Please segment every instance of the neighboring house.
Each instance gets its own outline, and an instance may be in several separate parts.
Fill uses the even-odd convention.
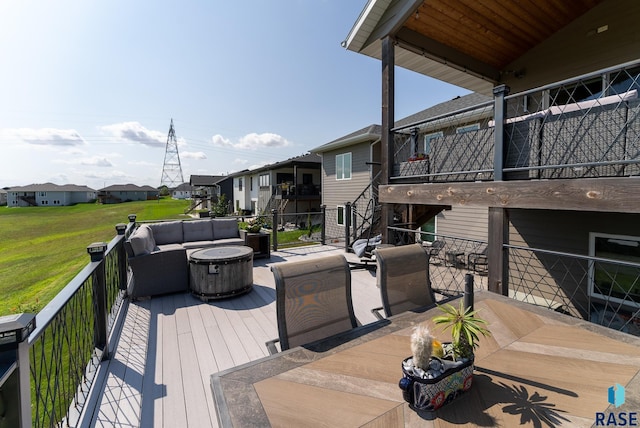
[[[7,192],[8,188],[3,188],[1,189],[0,190],[0,206],[2,206],[7,205]]]
[[[98,199],[100,203],[109,204],[134,201],[157,200],[159,196],[159,190],[148,185],[142,186],[138,186],[134,184],[116,184],[98,190]]]
[[[199,197],[203,199],[211,200],[215,202],[221,195],[225,195],[226,201],[233,201],[233,178],[226,175],[190,175],[190,183],[194,190],[194,197]]]
[[[58,185],[51,183],[35,184],[24,186],[11,187],[7,191],[7,207],[14,207],[39,206],[63,206],[92,202],[96,200],[97,194],[95,190],[86,186],[67,184],[69,185]]]
[[[424,209],[441,212],[449,207],[477,207],[488,211],[488,288],[499,293],[534,292],[563,303],[563,310],[586,319],[638,332],[640,299],[640,180],[640,26],[640,3],[633,0],[611,0],[576,2],[569,8],[558,9],[558,1],[492,3],[492,8],[469,7],[468,2],[452,0],[418,1],[369,0],[343,44],[346,49],[382,60],[381,179],[380,200],[383,204],[381,220],[386,238],[398,207],[408,207],[411,216]],[[397,127],[394,116],[395,65],[489,97],[493,100],[446,115]],[[406,142],[416,127],[412,142],[427,144],[428,153],[417,153]],[[465,238],[468,231],[462,226],[456,233]],[[624,265],[601,260],[625,260]]]
[[[319,211],[321,198],[321,177],[321,157],[316,154],[307,154],[251,170],[244,170],[231,175],[233,182],[233,192],[235,211],[244,213],[257,214],[269,214],[273,208],[282,213],[295,213]]]
[[[379,205],[377,190],[380,183],[381,161],[381,125],[371,125],[311,150],[311,152],[323,155],[322,172],[323,203],[327,208],[327,230],[331,238],[345,237],[341,231],[345,224],[345,206],[348,201],[358,212],[355,217],[357,230],[366,236],[370,236],[367,224],[375,222],[371,210]],[[476,207],[458,207],[438,214],[437,232],[447,235],[459,233],[458,225],[463,224],[466,229],[473,231],[472,239],[487,240],[487,209]],[[488,96],[472,93],[431,107],[396,122],[394,126],[399,127],[430,119],[490,100]],[[430,227],[424,229],[432,230],[436,228],[434,213],[428,210],[408,220],[405,207],[397,206],[396,213],[406,228],[417,229],[430,223]],[[430,138],[423,137],[419,142],[408,135],[399,149],[406,151],[407,159],[414,153],[426,153]],[[443,130],[434,127],[424,134],[439,135]],[[378,233],[380,228],[374,225],[372,233]],[[460,124],[465,125],[469,118],[465,118]],[[485,122],[492,117],[484,114]],[[421,161],[416,161],[414,165],[419,165]],[[364,223],[366,227],[359,227]]]
[[[194,188],[188,183],[182,183],[175,188],[171,190],[171,195],[173,199],[191,199]]]

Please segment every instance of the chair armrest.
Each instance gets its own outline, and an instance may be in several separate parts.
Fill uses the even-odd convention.
[[[383,312],[383,307],[377,307],[372,309],[371,310],[371,311],[375,317],[379,320],[383,320],[384,318],[381,313],[382,310]]]
[[[275,339],[265,342],[265,346],[266,345],[270,355],[274,355],[274,354],[278,353],[278,349],[276,348],[275,343],[279,342],[279,339]]]

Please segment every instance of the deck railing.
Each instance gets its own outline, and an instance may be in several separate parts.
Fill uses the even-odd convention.
[[[394,169],[391,179],[436,182],[482,181],[497,179],[509,180],[628,176],[640,174],[640,60],[511,95],[496,90],[495,100],[394,129]],[[502,127],[504,132],[494,132]]]
[[[503,244],[503,251],[508,254],[506,288],[510,297],[547,308],[640,337],[640,264],[626,261]],[[474,273],[476,287],[485,287],[488,264],[487,242],[395,227],[389,227],[390,236],[400,242],[432,240],[425,247],[425,251],[431,252],[430,269],[431,282],[434,288],[453,294],[462,292],[465,274]],[[443,245],[435,245],[438,240]]]
[[[116,225],[117,234],[108,244],[103,242],[91,244],[86,248],[92,261],[59,293],[35,316],[35,327],[15,356],[16,362],[12,372],[7,372],[0,382],[2,408],[13,414],[8,426],[37,427],[75,426],[82,412],[100,363],[109,357],[109,341],[118,312],[121,307],[128,279],[127,259],[123,244],[135,221],[134,215],[128,224]]]

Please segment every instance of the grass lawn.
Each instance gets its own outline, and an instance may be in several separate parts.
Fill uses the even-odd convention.
[[[65,207],[26,207],[14,208],[0,207],[0,316],[20,312],[36,312],[47,304],[90,260],[86,248],[90,243],[103,241],[108,242],[115,236],[115,224],[128,222],[127,214],[136,214],[138,220],[152,220],[174,218],[188,218],[183,213],[190,201],[163,199],[158,201],[131,202],[105,205],[93,204],[81,204]]]

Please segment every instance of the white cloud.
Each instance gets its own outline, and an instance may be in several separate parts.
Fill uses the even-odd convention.
[[[234,159],[233,163],[236,164],[244,165],[248,163],[248,160],[244,159],[243,159],[238,158]]]
[[[202,160],[207,159],[206,153],[202,152],[188,152],[184,151],[186,152],[180,152],[180,157],[186,159],[193,159]]]
[[[44,128],[39,129],[23,128],[17,128],[15,129],[4,129],[0,130],[0,135],[5,139],[10,139],[12,138],[19,139],[29,144],[44,146],[54,146],[58,147],[79,146],[88,144],[75,129],[66,129]]]
[[[258,150],[268,148],[277,148],[290,146],[292,144],[283,137],[277,134],[269,133],[264,133],[260,134],[254,133],[250,133],[240,138],[237,142],[233,142],[229,139],[217,134],[212,137],[212,142],[214,146],[239,149]]]
[[[166,147],[166,136],[160,132],[147,129],[138,122],[124,122],[117,124],[102,126],[100,129],[111,134],[116,137],[124,139],[151,147],[160,148]]]
[[[234,146],[229,139],[227,139],[222,136],[218,134],[217,134],[212,137],[212,142],[214,146],[225,147],[232,147]]]
[[[142,160],[138,161],[129,161],[128,164],[130,165],[139,166],[143,166],[156,167],[159,165],[158,164],[154,162],[144,161],[146,160]]]
[[[291,145],[291,143],[281,136],[276,134],[268,133],[259,134],[251,133],[241,138],[237,146],[244,149],[251,149],[274,148],[285,147]]]
[[[102,167],[110,167],[115,166],[106,157],[96,156],[87,158],[69,159],[55,160],[52,162],[57,163],[75,165],[93,166]]]

